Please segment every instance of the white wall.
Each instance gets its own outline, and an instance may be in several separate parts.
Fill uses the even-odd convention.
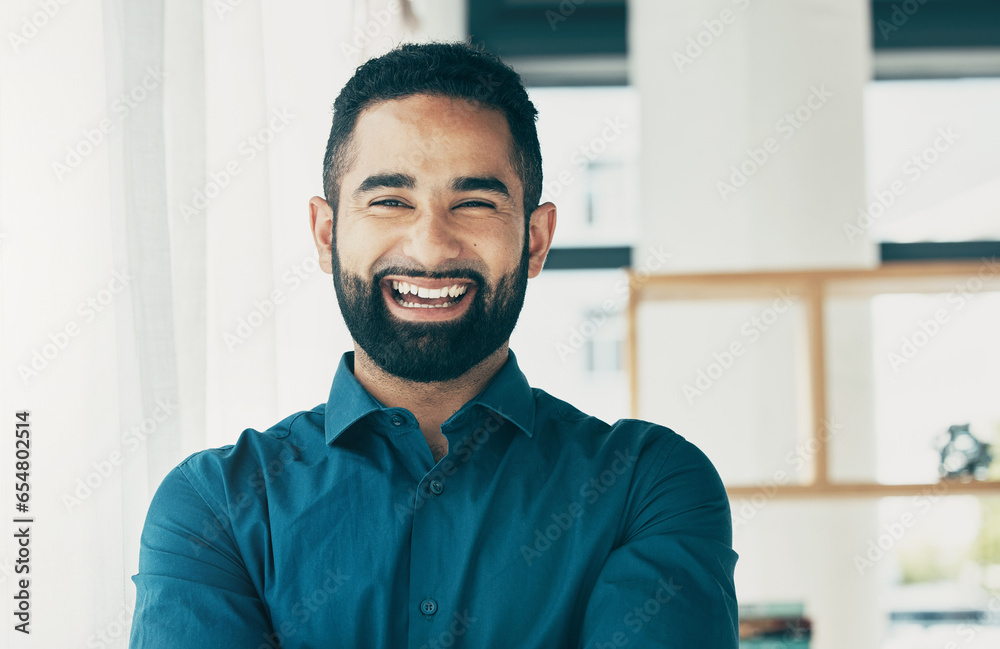
[[[673,245],[675,254],[670,265],[675,272],[873,265],[875,259],[873,246],[848,242],[840,227],[864,204],[862,89],[870,77],[871,60],[866,2],[858,0],[690,0],[663,2],[648,0],[630,4],[629,36],[631,81],[642,91],[644,148],[642,181],[645,237]],[[735,187],[732,168],[745,164],[751,175],[742,187]],[[762,149],[770,138],[772,153],[756,152],[761,164],[754,163],[748,150]],[[720,188],[719,182],[734,185],[735,192]]]

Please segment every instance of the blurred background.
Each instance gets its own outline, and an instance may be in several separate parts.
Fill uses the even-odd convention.
[[[557,237],[544,274],[533,281],[511,345],[530,382],[610,422],[632,415],[667,425],[705,449],[730,489],[739,562],[736,577],[747,647],[983,648],[1000,646],[1000,459],[1000,335],[1000,3],[985,0],[294,0],[115,1],[9,0],[0,14],[0,301],[0,418],[13,431],[17,412],[31,412],[32,636],[3,627],[0,644],[12,647],[126,647],[140,532],[150,498],[165,473],[192,452],[233,442],[244,428],[265,429],[288,414],[325,401],[339,355],[351,347],[328,276],[319,271],[308,225],[307,200],[322,193],[321,168],[333,100],[356,66],[404,41],[470,39],[500,54],[520,72],[538,109],[547,199],[559,205]],[[1,444],[3,531],[0,576],[5,601],[14,594],[14,443],[11,435]]]

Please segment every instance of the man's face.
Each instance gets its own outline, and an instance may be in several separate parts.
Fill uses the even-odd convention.
[[[554,208],[547,204],[551,223],[535,224],[535,214],[526,238],[521,183],[511,164],[511,136],[504,116],[496,111],[479,109],[466,102],[437,96],[416,95],[371,106],[358,120],[352,140],[353,160],[341,181],[334,247],[329,263],[342,313],[356,344],[386,372],[416,382],[443,381],[459,377],[507,342],[522,306],[528,277],[539,273],[554,225]]]

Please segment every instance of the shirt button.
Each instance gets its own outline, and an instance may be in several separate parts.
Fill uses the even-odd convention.
[[[429,488],[432,494],[437,495],[442,493],[444,489],[443,483],[438,480],[432,480],[429,484]]]
[[[428,598],[422,601],[420,605],[420,609],[423,614],[428,615],[433,615],[436,613],[438,606],[436,601]]]
[[[401,426],[404,422],[404,418],[398,415],[393,415],[391,418],[391,422],[393,426]]]

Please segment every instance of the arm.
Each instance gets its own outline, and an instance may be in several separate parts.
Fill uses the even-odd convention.
[[[209,649],[254,649],[259,646],[271,647],[267,640],[274,636],[265,607],[249,577],[224,516],[217,515],[184,474],[182,464],[166,476],[152,499],[141,538],[138,574],[133,577],[137,591],[129,649]]]
[[[587,649],[611,649],[616,647],[734,649],[738,648],[738,617],[733,576],[737,555],[732,549],[732,523],[727,494],[712,464],[693,444],[681,439],[661,451],[649,470],[636,481],[621,542],[608,556],[588,601],[582,626],[581,646]]]

